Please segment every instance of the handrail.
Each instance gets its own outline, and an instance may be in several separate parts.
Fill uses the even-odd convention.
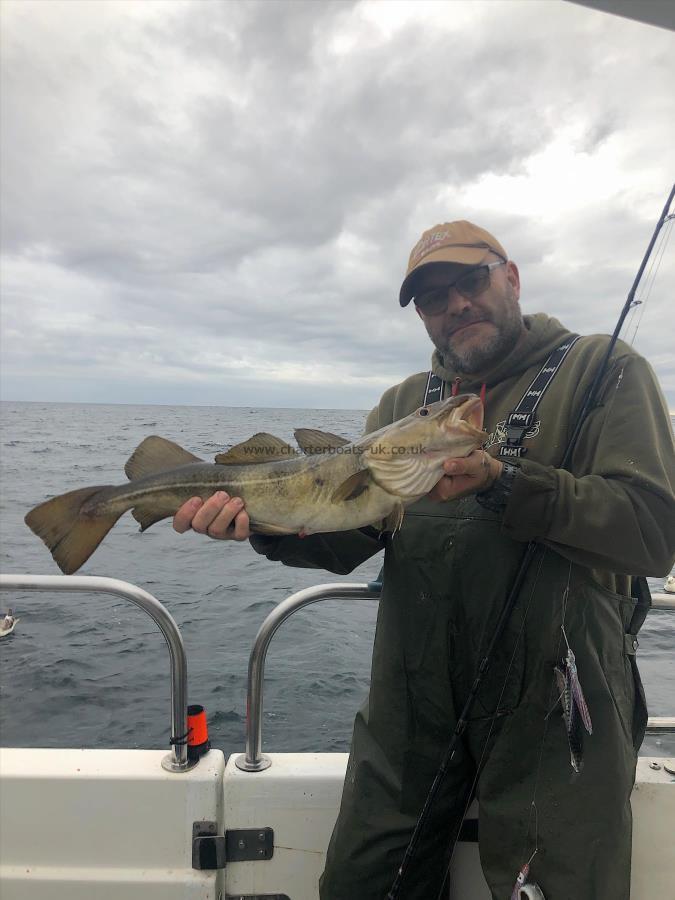
[[[249,658],[247,695],[246,752],[236,758],[235,763],[240,770],[252,772],[261,771],[272,765],[270,759],[261,752],[262,742],[262,720],[264,665],[268,648],[273,636],[282,623],[298,610],[317,602],[334,599],[364,600],[371,599],[379,600],[381,585],[378,581],[369,583],[334,583],[321,585],[301,590],[288,597],[272,610],[262,624],[258,632]]]
[[[0,574],[0,590],[80,592],[87,591],[112,594],[131,601],[152,618],[162,633],[169,649],[171,672],[171,751],[162,761],[162,767],[171,772],[184,772],[196,765],[197,760],[188,760],[186,736],[188,732],[187,715],[187,662],[183,642],[177,624],[166,608],[153,596],[137,586],[118,579],[95,576],[56,576]],[[264,666],[270,642],[279,627],[295,612],[309,605],[329,599],[379,600],[382,584],[379,580],[367,583],[338,583],[321,585],[296,592],[280,603],[266,618],[259,629],[250,655],[248,668],[246,752],[235,759],[236,766],[243,771],[262,771],[272,763],[261,751]],[[649,717],[647,733],[675,733],[675,717]],[[663,592],[652,595],[652,609],[675,610],[675,595]]]
[[[7,590],[78,592],[87,591],[112,594],[131,601],[152,618],[162,633],[169,649],[171,672],[171,751],[162,761],[162,767],[171,772],[184,772],[196,765],[196,760],[189,760],[186,736],[188,731],[187,718],[187,662],[183,641],[176,622],[165,607],[153,596],[137,586],[118,579],[93,576],[29,575],[0,574],[0,589]]]
[[[659,734],[671,734],[675,733],[675,717],[649,717],[647,722],[646,731],[650,735]],[[657,592],[652,594],[652,609],[675,611],[675,593],[665,592]]]
[[[658,592],[652,594],[652,609],[671,610],[675,611],[675,594],[666,592],[662,593]]]
[[[649,717],[646,730],[648,734],[671,734],[675,733],[675,717]]]
[[[321,585],[299,591],[288,597],[272,610],[259,629],[249,658],[247,696],[246,751],[235,759],[235,764],[242,771],[257,772],[268,768],[272,761],[261,752],[262,743],[263,684],[266,655],[272,638],[278,629],[293,613],[313,603],[331,599],[350,599],[355,600],[372,599],[379,600],[382,587],[381,574],[376,581],[358,584],[341,583]],[[665,717],[650,717],[647,726],[647,733],[675,733],[675,718]],[[652,609],[675,610],[675,594],[663,593],[652,594]]]

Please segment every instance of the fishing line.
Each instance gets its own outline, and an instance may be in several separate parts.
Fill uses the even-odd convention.
[[[398,900],[403,879],[417,850],[421,831],[428,818],[449,766],[457,750],[457,745],[469,722],[469,717],[485,674],[493,659],[496,649],[502,638],[515,607],[522,587],[539,544],[531,540],[527,545],[504,605],[497,622],[486,653],[478,667],[474,680],[450,741],[428,793],[401,862],[385,900]],[[669,211],[675,192],[674,184],[655,228],[608,345],[591,385],[587,393],[559,467],[565,469],[570,460],[586,418],[596,399],[599,387],[619,334],[634,300],[636,292],[662,226],[669,218]]]
[[[655,245],[654,257],[650,262],[649,268],[644,282],[641,286],[637,296],[643,299],[644,295],[650,293],[654,282],[654,269],[658,269],[660,265],[664,250],[669,238],[675,216],[671,214],[664,219],[665,224],[658,237],[658,245]]]
[[[527,851],[527,840],[532,819],[532,809],[534,809],[535,821],[535,851],[528,862],[529,863],[538,849],[538,813],[536,803],[536,799],[544,753],[550,717],[560,700],[559,696],[553,707],[551,701],[556,688],[555,678],[552,676],[547,707],[548,712],[544,718],[544,730],[541,741],[531,803],[526,835],[521,858],[524,858]],[[572,564],[568,560],[568,574],[567,583],[562,597],[561,632],[558,637],[555,658],[560,659],[562,635],[564,628],[570,585]]]
[[[637,290],[659,234],[663,225],[670,218],[669,213],[670,207],[675,196],[675,184],[674,184],[653,233],[617,322],[609,343],[581,409],[573,432],[560,465],[560,469],[565,468],[571,457],[585,420],[596,398],[600,383],[605,373],[608,362],[628,313],[633,303]]]
[[[459,739],[463,736],[469,722],[469,716],[484,676],[494,656],[496,647],[504,633],[516,603],[532,559],[538,546],[535,541],[528,543],[506,601],[497,621],[490,643],[478,669],[466,701],[458,719],[452,736],[426,798],[401,862],[385,900],[398,900],[403,879],[416,852],[422,830],[427,820],[451,762],[455,755]]]
[[[667,242],[672,222],[668,222],[668,224],[659,237],[660,242],[656,247],[653,258],[638,296],[633,302],[630,315],[626,327],[626,342],[633,346],[645,310],[646,304],[650,297],[661,263]],[[632,337],[628,338],[634,321],[635,323]]]
[[[667,219],[667,223],[660,236],[660,244],[655,253],[654,260],[646,277],[645,286],[640,295],[642,299],[634,301],[635,305],[633,311],[635,312],[639,303],[639,310],[635,327],[632,337],[628,342],[631,346],[634,344],[644,313],[647,304],[650,298],[662,262],[665,254],[665,250],[669,241],[675,217],[670,215]],[[627,327],[627,334],[629,334],[633,316]]]
[[[490,727],[486,738],[483,744],[481,755],[476,767],[476,772],[468,794],[468,798],[460,822],[460,828],[475,797],[474,792],[484,768],[484,761],[501,704],[507,685],[509,676],[523,635],[528,614],[543,562],[548,551],[544,547],[523,615],[521,624],[502,684],[500,693],[494,711],[490,717]],[[440,900],[450,869],[458,841],[459,829],[453,842],[450,856],[437,900]]]
[[[626,329],[626,333],[629,333],[634,321],[637,314],[638,309],[642,302],[638,300],[639,301],[634,301],[627,320]],[[627,340],[626,338],[626,342],[632,345],[632,341]]]

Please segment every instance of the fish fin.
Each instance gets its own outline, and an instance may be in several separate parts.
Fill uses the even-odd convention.
[[[319,454],[342,447],[352,442],[340,436],[327,432],[315,429],[300,428],[294,431],[294,435],[298,444],[304,453],[308,455],[312,455]]]
[[[296,533],[283,526],[275,525],[257,521],[249,525],[250,532],[257,534],[283,536]]]
[[[190,463],[203,462],[203,460],[168,439],[154,435],[146,438],[134,451],[125,466],[125,472],[130,481]]]
[[[225,452],[215,456],[215,463],[222,465],[247,465],[285,460],[299,456],[298,451],[289,444],[276,436],[266,433],[257,433],[245,441],[235,445]]]
[[[172,514],[152,508],[139,505],[132,509],[132,514],[135,520],[139,523],[141,531],[145,531],[152,525],[171,516]]]
[[[332,502],[347,501],[355,499],[368,489],[372,481],[370,473],[366,468],[357,472],[348,478],[337,487],[330,498]]]
[[[404,453],[397,455],[382,454],[373,446],[365,449],[363,461],[368,467],[374,482],[389,494],[407,498],[420,497],[429,492],[438,482],[443,474],[443,469],[436,465],[429,465],[422,453]]]
[[[394,533],[400,529],[404,518],[405,509],[402,503],[398,502],[384,519],[381,524],[381,532],[390,532]]]
[[[124,511],[104,516],[82,515],[81,508],[84,503],[98,493],[110,490],[112,486],[95,486],[72,491],[51,499],[37,506],[26,515],[25,522],[32,531],[43,540],[63,573],[69,575],[78,570],[91,555]]]

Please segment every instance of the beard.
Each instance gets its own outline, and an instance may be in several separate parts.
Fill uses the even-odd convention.
[[[478,344],[473,344],[465,348],[458,342],[453,341],[453,336],[450,332],[451,328],[456,328],[463,323],[458,320],[448,327],[447,332],[441,335],[429,335],[440,354],[446,367],[451,370],[470,374],[487,370],[507,356],[515,347],[523,331],[523,322],[520,307],[513,291],[509,286],[508,296],[504,296],[504,305],[498,314],[481,314],[480,321],[490,321],[495,327],[495,333]],[[475,319],[467,317],[466,325]]]

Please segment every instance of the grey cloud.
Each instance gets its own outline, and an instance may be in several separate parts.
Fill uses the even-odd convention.
[[[672,71],[672,36],[611,19],[598,26],[597,14],[559,4],[479,4],[473,25],[443,30],[417,18],[385,39],[361,19],[364,5],[347,3],[208,3],[149,5],[133,17],[119,4],[101,4],[102,17],[73,18],[73,5],[25,3],[6,20],[3,59],[3,244],[6,262],[3,319],[13,324],[7,371],[25,374],[37,356],[45,372],[58,373],[67,357],[70,391],[79,366],[85,379],[115,370],[108,359],[143,360],[138,376],[158,391],[156,372],[178,391],[172,369],[202,386],[225,371],[249,398],[251,372],[238,372],[237,361],[259,358],[261,369],[285,359],[319,367],[329,361],[350,380],[362,378],[369,405],[378,389],[366,376],[396,379],[427,365],[430,347],[412,311],[399,309],[395,298],[410,247],[421,231],[435,221],[467,216],[481,220],[503,239],[524,275],[523,307],[547,310],[578,330],[610,330],[628,279],[640,260],[655,209],[631,188],[631,171],[658,171],[664,150],[653,144],[668,133],[666,76]],[[605,147],[621,148],[625,180],[597,208],[592,196],[580,199],[581,219],[549,211],[536,217],[472,202],[471,187],[494,175],[527,179],[531,160],[569,126],[576,154],[592,156]],[[291,373],[285,387],[300,405],[318,402],[313,385]],[[645,352],[664,355],[664,329],[644,318]],[[330,49],[341,32],[358,35],[342,55]],[[555,174],[572,194],[579,190],[562,170]],[[353,404],[358,390],[345,386],[345,404]],[[655,174],[650,185],[655,199],[662,188]],[[67,326],[55,326],[65,309]],[[129,390],[119,372],[120,391]]]

